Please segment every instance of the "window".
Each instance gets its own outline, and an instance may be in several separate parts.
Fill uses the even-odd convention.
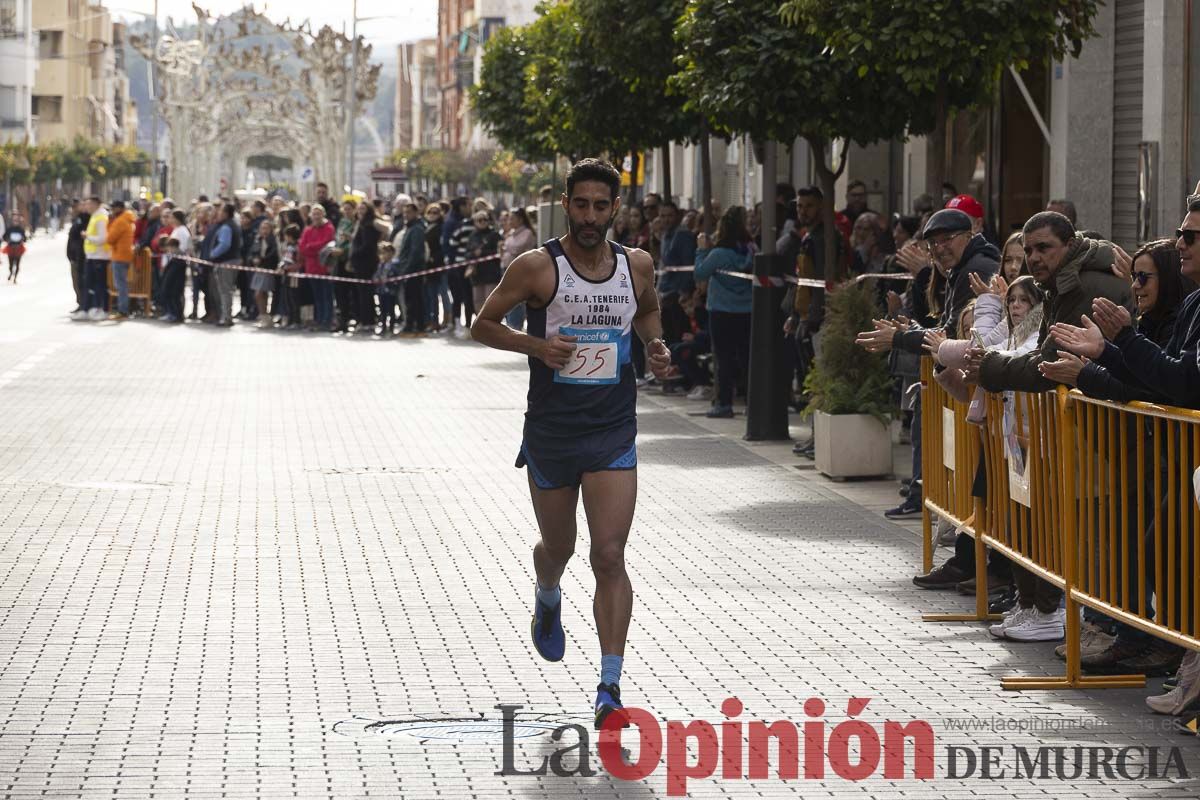
[[[39,59],[43,59],[61,58],[63,54],[63,32],[60,30],[43,30],[39,32],[39,51],[38,55]]]
[[[0,0],[0,38],[12,38],[18,35],[16,16],[17,11],[16,6],[16,0]]]
[[[62,121],[62,96],[44,96],[33,95],[32,100],[32,113],[42,122],[57,123]]]
[[[8,127],[7,123],[12,122],[17,122],[22,115],[18,113],[17,102],[18,95],[16,86],[0,86],[0,127]]]

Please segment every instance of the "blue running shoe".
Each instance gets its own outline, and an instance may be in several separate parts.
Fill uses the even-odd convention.
[[[535,649],[546,661],[557,662],[562,660],[565,650],[565,633],[561,623],[561,600],[556,606],[549,606],[535,599],[535,610],[531,625],[531,633]]]
[[[599,730],[608,716],[613,712],[623,708],[620,697],[620,687],[616,684],[608,684],[600,683],[597,688],[597,695],[595,703],[595,728]],[[620,727],[625,728],[631,725],[626,719]]]

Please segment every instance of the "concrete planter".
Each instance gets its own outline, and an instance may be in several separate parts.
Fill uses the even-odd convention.
[[[863,414],[833,415],[818,411],[814,415],[815,462],[818,470],[831,478],[872,477],[889,475],[893,472],[891,439],[888,427],[872,416]]]

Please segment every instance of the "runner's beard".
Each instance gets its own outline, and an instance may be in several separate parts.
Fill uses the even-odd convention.
[[[612,223],[611,219],[602,226],[588,226],[578,225],[568,216],[567,221],[569,233],[575,244],[584,249],[589,250],[599,246],[606,240],[608,231]],[[595,235],[597,237],[596,241],[592,244],[585,243],[580,237],[584,233]]]

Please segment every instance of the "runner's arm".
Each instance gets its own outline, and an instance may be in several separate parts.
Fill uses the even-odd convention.
[[[544,360],[547,340],[511,329],[503,323],[504,316],[520,303],[540,300],[535,289],[545,270],[545,254],[535,249],[517,257],[503,274],[500,283],[487,299],[479,311],[471,328],[471,333],[474,340],[492,348],[519,353]]]
[[[648,345],[654,340],[662,340],[662,328],[658,296],[655,286],[653,261],[651,256],[643,250],[629,249],[630,266],[634,276],[635,285],[638,289],[637,303],[638,309],[633,321],[633,327],[642,341]]]

